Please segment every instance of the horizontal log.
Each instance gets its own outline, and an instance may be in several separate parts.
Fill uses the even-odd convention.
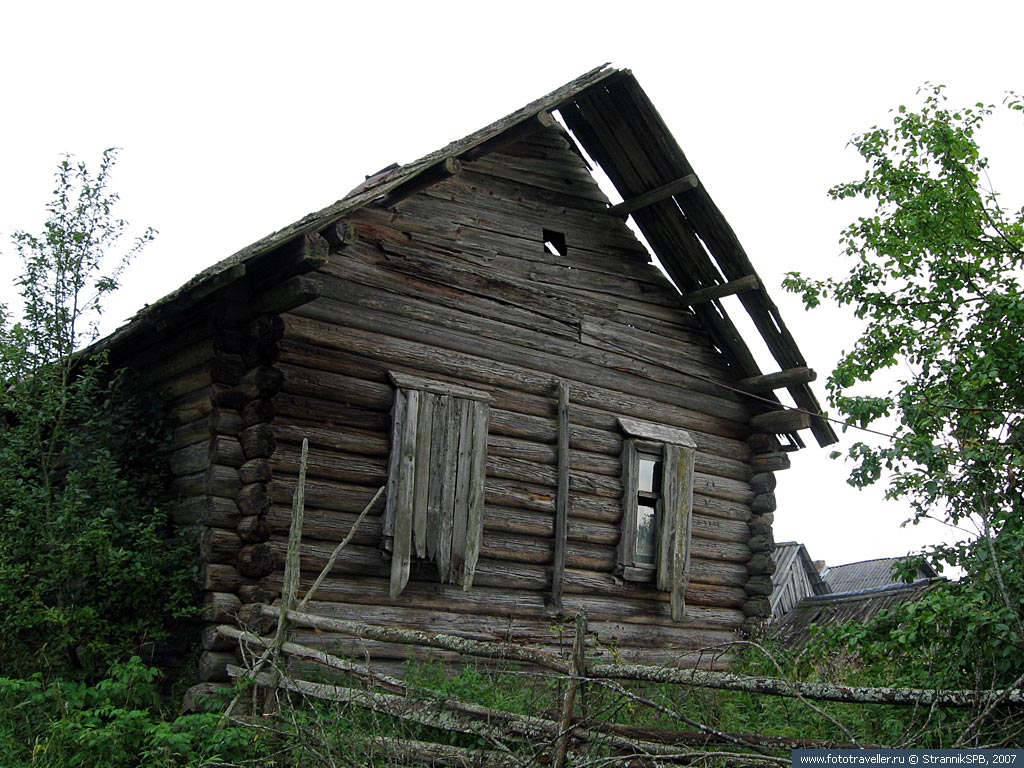
[[[273,421],[276,415],[276,406],[275,401],[269,398],[260,398],[251,400],[244,405],[240,414],[241,418],[241,424],[237,430],[232,434],[237,434],[244,428],[251,427],[261,423],[269,423]]]
[[[226,635],[219,630],[222,625],[208,624],[203,629],[201,633],[200,640],[201,647],[207,651],[231,651],[238,647],[238,641],[235,639]]]
[[[540,112],[535,115],[519,122],[503,131],[495,137],[477,144],[461,154],[460,158],[466,161],[475,161],[489,154],[500,150],[510,144],[516,143],[546,128],[551,128],[557,124],[555,120],[548,112]]]
[[[280,389],[283,379],[283,374],[275,367],[268,365],[260,365],[246,372],[241,378],[237,387],[238,393],[248,401],[263,398],[272,398]]]
[[[236,532],[215,528],[206,528],[203,532],[200,544],[200,554],[203,562],[230,563],[236,561],[242,542]]]
[[[227,435],[216,435],[210,440],[209,451],[209,463],[239,468],[245,461],[243,450],[237,438]]]
[[[692,307],[725,297],[760,289],[761,283],[756,275],[747,275],[728,282],[685,293],[680,297],[680,301],[684,304]]]
[[[753,430],[783,434],[810,428],[811,416],[803,411],[788,409],[780,411],[772,411],[765,413],[757,414],[750,419],[750,425]]]
[[[322,348],[357,352],[393,367],[397,360],[404,367],[416,367],[428,375],[438,374],[458,380],[550,397],[558,377],[565,375],[565,360],[579,355],[532,350],[508,341],[489,340],[462,330],[444,328],[363,309],[359,311],[317,301],[299,309],[304,319],[290,319],[289,328],[298,338]],[[570,382],[574,403],[615,411],[622,415],[648,418],[656,408],[674,424],[677,413],[681,428],[718,435],[738,437],[745,432],[740,423],[749,417],[748,406],[720,396],[712,396],[679,387],[678,375],[666,376],[662,382],[631,373],[621,373],[598,363],[576,362],[571,372],[580,380]],[[346,327],[337,324],[343,317]]]
[[[785,470],[791,468],[791,460],[789,454],[784,452],[778,452],[776,453],[770,453],[758,454],[751,457],[750,461],[751,469],[756,472],[776,472]]]
[[[266,458],[257,458],[246,461],[240,465],[238,471],[240,480],[244,484],[267,482],[272,478],[272,466],[270,460]]]
[[[269,543],[258,543],[243,547],[238,554],[238,569],[242,575],[251,578],[259,578],[267,575],[273,571],[275,564],[275,552]]]
[[[180,477],[201,472],[209,466],[209,438],[207,435],[207,441],[193,444],[173,452],[168,456],[168,465],[173,475]]]
[[[207,682],[220,682],[229,680],[228,667],[236,663],[237,659],[233,652],[222,651],[205,651],[200,655],[197,667],[197,676],[200,681]]]
[[[250,310],[255,313],[282,313],[313,300],[321,295],[322,288],[320,282],[311,278],[303,276],[295,276],[267,290],[261,292],[257,300],[251,305]]]
[[[235,384],[246,370],[246,366],[242,355],[218,352],[209,363],[213,381],[230,385]]]
[[[332,250],[340,250],[358,242],[359,236],[357,227],[351,221],[345,220],[335,222],[323,230],[319,234],[328,241]]]
[[[806,367],[797,367],[786,370],[742,379],[738,384],[740,388],[753,393],[764,393],[793,386],[797,386],[815,381],[817,376],[815,371]]]
[[[909,706],[977,707],[993,700],[1012,705],[1024,704],[1024,690],[1019,689],[1003,691],[973,690],[954,690],[950,691],[904,688],[872,688],[835,685],[827,682],[802,682],[766,677],[750,677],[727,673],[627,665],[593,665],[586,670],[591,677],[602,679],[624,679],[695,686],[803,699],[865,704],[883,704]]]
[[[237,410],[226,408],[214,408],[210,416],[210,421],[209,431],[213,434],[237,437],[239,431],[243,428],[243,424],[241,415]]]
[[[413,644],[481,657],[522,662],[565,673],[569,671],[568,665],[557,656],[509,644],[495,644],[471,640],[453,635],[447,635],[371,625],[361,622],[327,619],[318,616],[290,611],[286,615],[291,623],[317,630],[343,633],[358,637],[380,641]],[[264,615],[274,618],[280,615],[280,609],[266,605],[263,609]]]
[[[607,214],[618,217],[624,217],[635,211],[649,206],[673,196],[693,190],[699,186],[699,180],[695,174],[689,174],[679,179],[634,197],[628,200],[608,208]]]
[[[203,591],[208,592],[215,592],[234,593],[241,584],[241,574],[232,565],[220,563],[204,563],[201,568],[201,580]]]
[[[769,472],[762,472],[751,476],[750,480],[751,488],[756,494],[771,492],[775,490],[777,484],[777,480],[773,474]]]
[[[242,294],[238,297],[241,303],[233,314],[233,319],[238,323],[244,322],[261,314],[260,297],[274,291],[277,286],[286,284],[291,277],[315,270],[327,264],[331,244],[317,232],[307,232],[293,237],[279,246],[247,262],[248,267],[247,280],[257,301],[249,301],[249,297]]]
[[[258,424],[240,431],[238,438],[246,459],[249,460],[269,457],[273,455],[276,445],[276,441],[273,429],[269,424]]]
[[[207,592],[204,597],[202,615],[205,621],[213,623],[230,623],[241,608],[241,602],[236,594],[223,592]]]
[[[248,515],[239,520],[236,531],[241,541],[247,544],[257,543],[267,540],[269,537],[271,529],[268,521],[263,517],[256,515]]]
[[[751,503],[751,511],[758,514],[771,513],[777,509],[777,501],[774,492],[769,492],[756,495]]]
[[[182,526],[200,525],[222,528],[228,530],[233,529],[241,515],[233,499],[203,495],[198,495],[175,499],[170,504],[169,510],[175,525]]]
[[[386,207],[394,204],[406,197],[457,174],[462,171],[462,163],[454,157],[448,157],[428,167],[414,176],[396,186],[381,199],[375,202],[381,206]]]
[[[241,486],[235,497],[235,501],[242,516],[264,516],[270,508],[271,502],[268,485],[264,483],[252,483]]]

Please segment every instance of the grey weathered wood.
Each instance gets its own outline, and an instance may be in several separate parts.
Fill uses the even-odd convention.
[[[755,415],[750,420],[750,426],[755,430],[782,434],[810,428],[811,416],[804,412],[796,410],[784,410],[782,411],[773,411]]]
[[[352,222],[345,220],[340,220],[330,225],[320,232],[321,236],[327,241],[332,249],[339,250],[358,242],[359,237],[357,228]]]
[[[639,487],[639,481],[637,469],[637,456],[635,444],[632,440],[624,440],[622,446],[621,461],[624,478],[622,514],[620,528],[620,539],[617,551],[617,561],[620,569],[633,568],[635,552],[635,536],[637,521],[636,501]]]
[[[666,425],[642,421],[638,419],[619,417],[618,421],[624,432],[632,436],[694,449],[697,447],[692,438],[686,431],[670,427]]]
[[[233,621],[241,607],[241,602],[236,594],[221,592],[207,592],[204,598],[202,615],[205,620],[212,623],[227,623]]]
[[[391,597],[395,598],[401,593],[409,579],[412,550],[413,509],[415,482],[415,459],[417,424],[419,405],[419,391],[409,390],[403,393],[405,402],[404,422],[396,424],[392,450],[398,452],[397,480],[395,484],[394,531],[391,570]]]
[[[319,297],[321,290],[321,284],[317,281],[308,277],[296,276],[260,294],[259,298],[247,308],[254,314],[284,312]]]
[[[452,517],[452,535],[450,577],[452,583],[462,583],[464,573],[469,492],[471,475],[470,470],[473,449],[472,440],[472,413],[469,400],[456,400],[459,423],[458,448],[455,456],[456,464],[447,480],[455,486],[454,504],[451,511]]]
[[[672,618],[676,621],[683,621],[685,609],[685,592],[690,580],[691,570],[691,539],[692,528],[694,457],[693,450],[686,448],[680,448],[676,470],[679,493],[676,503],[673,539],[673,579],[671,595],[671,606]],[[667,451],[674,446],[665,446]]]
[[[540,112],[532,117],[524,120],[493,138],[477,145],[464,152],[461,156],[462,160],[471,161],[476,160],[501,149],[509,144],[519,141],[543,129],[552,127],[557,124],[553,117],[547,112]]]
[[[407,420],[405,415],[407,407],[406,398],[400,390],[394,393],[392,405],[392,423],[389,458],[386,485],[386,500],[384,520],[382,534],[383,539],[382,544],[385,551],[392,552],[398,494],[398,482],[400,474],[401,456],[399,449],[399,437],[394,425],[403,423]]]
[[[741,388],[753,393],[768,392],[783,388],[805,384],[815,381],[817,376],[815,371],[806,367],[798,367],[781,371],[743,379],[738,383]]]
[[[437,562],[439,572],[442,582],[450,582],[453,565],[453,533],[456,492],[455,473],[458,463],[458,440],[460,425],[460,409],[456,400],[449,400],[444,428],[445,432],[441,457],[441,476],[450,479],[442,484],[440,508],[441,512],[441,525],[439,539]]]
[[[461,172],[462,164],[456,157],[447,157],[423,171],[418,175],[403,182],[394,188],[386,195],[377,201],[377,205],[391,205],[404,198],[418,191],[435,184]]]
[[[690,191],[699,186],[699,181],[695,174],[688,174],[681,178],[608,208],[607,213],[613,216],[625,217],[635,211],[649,206],[673,196]]]
[[[419,408],[415,448],[414,486],[412,503],[413,507],[412,513],[413,523],[412,533],[414,549],[416,557],[422,559],[427,556],[427,523],[429,504],[429,497],[431,448],[433,433],[433,413],[436,396],[421,392],[419,400]]]
[[[688,306],[694,306],[706,303],[717,299],[742,293],[757,290],[761,285],[760,281],[756,275],[745,275],[734,280],[681,294],[680,301]]]
[[[427,556],[437,563],[442,582],[447,576],[448,558],[450,552],[450,539],[442,559],[442,548],[440,543],[443,524],[442,496],[444,483],[439,482],[430,483],[427,504],[427,540],[426,544]],[[438,438],[432,441],[429,462],[429,476],[435,478],[443,477],[443,469],[445,462],[444,454],[447,443],[447,423],[451,400],[450,396],[445,395],[435,398],[430,431]]]
[[[471,451],[468,465],[469,481],[467,504],[463,584],[463,588],[468,591],[472,586],[477,562],[480,550],[484,516],[485,484],[488,423],[489,408],[485,402],[473,401],[468,404],[471,418]]]
[[[561,609],[561,597],[563,586],[569,518],[570,497],[569,470],[570,457],[569,426],[569,406],[570,388],[567,382],[561,380],[558,384],[558,419],[557,474],[558,479],[555,522],[553,530],[554,540],[554,555],[552,567],[552,602],[557,609]]]
[[[655,584],[658,589],[671,592],[675,596],[677,581],[681,574],[678,561],[679,549],[676,542],[682,534],[680,523],[681,502],[685,490],[682,486],[680,455],[682,449],[678,445],[667,443],[662,447],[662,470],[661,505],[657,543],[658,551],[656,566]]]
[[[389,376],[396,386],[408,389],[413,389],[439,395],[445,395],[468,400],[478,400],[490,402],[493,398],[487,392],[447,382],[437,381],[389,370]]]
[[[750,462],[751,469],[756,473],[767,472],[776,472],[785,470],[791,468],[791,460],[789,454],[785,452],[773,452],[769,453],[758,454],[751,457]]]

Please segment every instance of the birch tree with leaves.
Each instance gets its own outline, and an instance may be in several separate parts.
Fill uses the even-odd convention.
[[[927,659],[920,672],[943,685],[966,682],[982,687],[1010,684],[1024,672],[1024,527],[1021,479],[1024,474],[1024,326],[1024,209],[1009,206],[992,185],[989,162],[978,144],[985,122],[997,117],[1020,121],[1024,104],[1013,94],[1000,106],[978,103],[959,109],[950,106],[943,86],[925,85],[919,92],[920,106],[893,109],[891,124],[855,136],[851,142],[868,166],[863,177],[829,190],[835,200],[862,199],[874,209],[849,225],[840,237],[849,269],[839,278],[815,279],[791,272],[784,287],[801,295],[809,310],[826,301],[851,308],[864,327],[853,347],[845,351],[827,381],[828,401],[849,427],[874,427],[892,436],[880,444],[856,440],[845,455],[853,463],[849,483],[861,487],[885,481],[887,497],[910,502],[914,519],[933,518],[971,533],[964,541],[936,545],[926,553],[938,569],[951,565],[963,569],[964,579],[941,590],[873,638]]]

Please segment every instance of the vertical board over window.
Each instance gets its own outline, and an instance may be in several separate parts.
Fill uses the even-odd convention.
[[[624,579],[632,581],[653,581],[657,589],[670,592],[671,612],[674,620],[681,621],[686,610],[684,595],[689,576],[694,456],[696,445],[686,432],[680,429],[620,417],[620,425],[625,433],[622,458],[624,487],[622,528],[618,556],[618,570]],[[656,553],[652,562],[650,548]]]
[[[479,552],[483,519],[484,490],[490,397],[483,391],[392,373],[396,391],[393,413],[391,453],[384,527],[384,547],[392,554],[390,595],[397,598],[408,582],[413,558],[435,562],[441,581],[471,587]]]

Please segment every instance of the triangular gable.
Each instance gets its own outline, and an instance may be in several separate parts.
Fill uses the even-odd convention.
[[[646,95],[628,70],[617,70],[605,65],[589,72],[498,121],[416,161],[378,173],[332,205],[308,215],[201,272],[176,291],[146,308],[104,343],[116,343],[148,325],[165,323],[203,297],[242,277],[254,262],[273,261],[277,250],[328,229],[362,206],[391,202],[459,171],[461,162],[475,159],[552,123],[552,113],[557,111],[584,149],[608,175],[626,202],[609,208],[609,215],[631,216],[682,293],[681,303],[691,307],[735,369],[744,390],[761,399],[772,412],[764,414],[764,431],[788,435],[792,448],[803,446],[796,430],[809,426],[821,446],[837,440],[808,384],[814,377],[730,227],[703,187]],[[764,376],[719,299],[736,294],[782,370]],[[799,410],[783,410],[773,390],[786,387]]]

